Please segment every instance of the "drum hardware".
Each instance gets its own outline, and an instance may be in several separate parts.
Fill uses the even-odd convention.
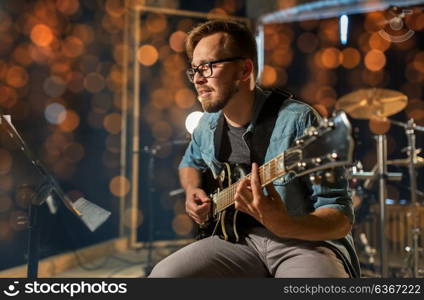
[[[380,257],[381,265],[381,277],[388,277],[387,252],[387,244],[384,231],[384,224],[386,224],[386,181],[400,181],[402,178],[402,173],[396,172],[387,172],[387,143],[385,135],[376,135],[377,143],[377,164],[371,172],[359,171],[361,172],[352,172],[349,177],[361,180],[366,180],[367,189],[371,185],[374,180],[378,179],[379,183],[379,192],[380,214],[380,245],[381,251],[380,250],[381,259]]]
[[[409,165],[409,160],[408,158],[404,158],[402,159],[388,160],[386,164],[391,165],[403,167],[408,167]],[[424,158],[419,156],[416,156],[416,161],[412,162],[415,167],[424,167]]]
[[[411,266],[415,265],[414,264],[414,260],[415,251],[410,247],[408,246],[404,248],[407,254],[403,262],[403,267],[401,270],[402,277],[413,277],[414,273],[411,273]],[[424,274],[424,270],[422,269],[418,269],[418,275],[416,276],[423,276]],[[418,248],[418,253],[421,253],[424,259],[423,248]],[[413,267],[412,271],[414,271]]]
[[[403,110],[407,104],[407,96],[397,91],[373,88],[371,89],[363,89],[347,94],[339,99],[336,105],[336,109],[341,109],[348,113],[352,118],[363,119],[380,119],[404,127],[408,140],[407,163],[403,160],[394,160],[390,161],[392,165],[407,165],[409,170],[410,179],[411,201],[412,205],[417,206],[416,195],[416,183],[415,168],[421,164],[421,159],[417,158],[417,153],[415,145],[415,137],[414,130],[420,130],[424,131],[424,127],[416,125],[412,119],[404,123],[385,118]],[[379,195],[380,217],[379,221],[380,231],[380,253],[381,277],[388,277],[388,271],[387,242],[385,237],[386,211],[386,180],[399,179],[399,174],[391,174],[387,172],[387,140],[385,134],[379,134],[375,136],[377,143],[377,163],[372,172],[353,172],[352,177],[366,179],[368,187],[372,184],[372,180],[378,179],[379,185]],[[413,237],[413,257],[412,261],[413,275],[417,278],[419,274],[418,267],[418,240],[420,232],[417,221],[417,209],[413,209],[414,224],[412,233]]]
[[[413,244],[412,249],[410,249],[410,253],[412,257],[408,267],[411,268],[413,277],[418,278],[423,270],[419,269],[419,247],[418,243],[421,232],[419,225],[418,215],[418,211],[420,204],[417,200],[417,194],[416,173],[416,169],[419,165],[420,158],[419,160],[417,153],[419,153],[416,148],[415,130],[424,132],[424,127],[416,125],[413,119],[410,119],[407,123],[403,123],[398,121],[389,120],[391,123],[404,128],[407,137],[408,143],[407,151],[408,159],[408,167],[410,182],[410,191],[412,211],[413,225],[411,232],[412,236]]]
[[[377,175],[375,171],[371,171],[367,172],[363,171],[361,172],[353,172],[349,174],[350,178],[362,180],[366,180],[365,181],[369,180],[371,181],[376,179],[377,177]],[[400,172],[388,172],[387,175],[388,180],[393,181],[401,181],[402,179],[402,173]],[[366,188],[368,187],[363,186]]]
[[[374,265],[375,263],[375,257],[377,252],[375,248],[372,248],[369,244],[368,239],[365,233],[360,233],[359,238],[359,239],[361,243],[364,248],[364,251],[367,257],[368,257],[368,262],[367,262],[371,267],[372,265],[372,269],[375,269]]]

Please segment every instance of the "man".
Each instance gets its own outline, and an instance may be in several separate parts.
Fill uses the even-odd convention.
[[[316,123],[318,116],[311,107],[284,94],[266,92],[254,85],[257,72],[257,52],[254,38],[245,26],[231,21],[209,21],[198,26],[191,31],[186,42],[187,53],[192,65],[187,72],[197,91],[199,100],[205,112],[192,136],[192,140],[180,164],[180,181],[186,193],[186,212],[197,224],[203,224],[210,216],[211,200],[202,187],[201,172],[209,168],[216,176],[223,167],[222,161],[253,166],[251,179],[240,180],[234,198],[235,208],[239,213],[239,226],[240,240],[236,242],[227,241],[216,235],[199,240],[170,255],[155,266],[149,277],[359,277],[359,268],[350,233],[353,220],[351,200],[347,194],[345,179],[332,184],[313,185],[307,178],[292,178],[286,176],[268,185],[265,191],[260,188],[257,163],[267,162],[291,146],[295,138],[304,135],[304,129]],[[283,100],[276,109],[270,109],[271,98]],[[263,134],[265,125],[271,118],[273,124],[267,125],[269,134]],[[267,107],[268,115],[262,116]]]

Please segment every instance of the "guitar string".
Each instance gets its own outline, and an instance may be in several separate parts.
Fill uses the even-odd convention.
[[[271,175],[272,178],[272,174],[276,173],[276,161],[282,158],[284,159],[283,153],[279,155],[272,160],[261,166],[259,170],[261,181],[265,181],[262,179],[265,178],[265,170],[269,168]],[[222,191],[222,196],[220,195],[225,201],[221,201],[224,203],[224,206],[228,206],[234,202],[233,200],[239,180],[238,180],[227,189]],[[244,177],[249,179],[250,175],[251,174],[249,174]]]
[[[290,161],[300,154],[296,152],[287,154],[285,158],[284,153],[279,155],[259,168],[259,174],[262,182],[266,181],[268,180],[264,180],[265,176],[265,170],[268,169],[270,174],[268,174],[270,178],[278,176],[276,171],[277,166],[277,161],[282,158],[283,159],[287,158],[286,164],[290,165]],[[222,194],[218,195],[222,198],[217,200],[223,203],[218,207],[218,204],[216,208],[220,211],[224,209],[230,205],[234,202],[234,197],[239,180],[223,191],[222,190]],[[246,178],[250,177],[250,174],[245,176]],[[286,171],[283,169],[283,173]],[[280,176],[285,174],[280,174]]]
[[[265,169],[269,168],[270,177],[273,177],[274,172],[276,171],[277,166],[277,162],[280,158],[284,160],[284,165],[290,165],[291,160],[299,156],[299,152],[292,152],[287,154],[283,153],[277,156],[259,168],[259,175],[262,183],[265,176]],[[234,183],[230,186],[218,193],[217,205],[216,209],[219,211],[223,210],[234,202],[234,197],[238,184],[241,178]],[[250,173],[243,178],[249,178],[251,174]]]

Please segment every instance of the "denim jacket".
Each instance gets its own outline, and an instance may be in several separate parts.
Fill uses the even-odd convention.
[[[347,182],[344,176],[344,170],[339,167],[338,180],[334,183],[312,184],[307,176],[295,178],[288,174],[273,182],[276,189],[287,208],[289,215],[298,216],[307,214],[319,208],[334,208],[340,210],[349,218],[350,222],[354,223],[354,215],[351,198],[349,196],[347,188]],[[275,125],[273,129],[265,156],[264,162],[269,161],[293,145],[295,139],[303,135],[305,129],[318,123],[319,115],[312,107],[302,102],[290,98],[284,101],[278,113]],[[220,173],[223,164],[217,160],[218,150],[216,146],[220,133],[216,132],[219,122],[223,117],[222,111],[215,113],[204,113],[192,135],[192,139],[178,168],[191,167],[201,170],[209,168],[215,176]],[[359,263],[354,248],[352,236],[349,234],[342,239],[322,242],[335,251],[342,260],[350,273],[351,277],[359,277]],[[254,128],[260,110],[271,93],[263,91],[258,86],[256,89],[253,118],[243,137],[247,145],[251,144],[249,138]]]

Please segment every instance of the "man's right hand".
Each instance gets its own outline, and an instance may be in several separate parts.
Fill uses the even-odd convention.
[[[199,188],[193,188],[186,191],[186,200],[185,205],[187,214],[193,219],[196,223],[201,224],[205,223],[209,217],[211,206],[211,202],[210,198],[206,195],[205,191]]]

